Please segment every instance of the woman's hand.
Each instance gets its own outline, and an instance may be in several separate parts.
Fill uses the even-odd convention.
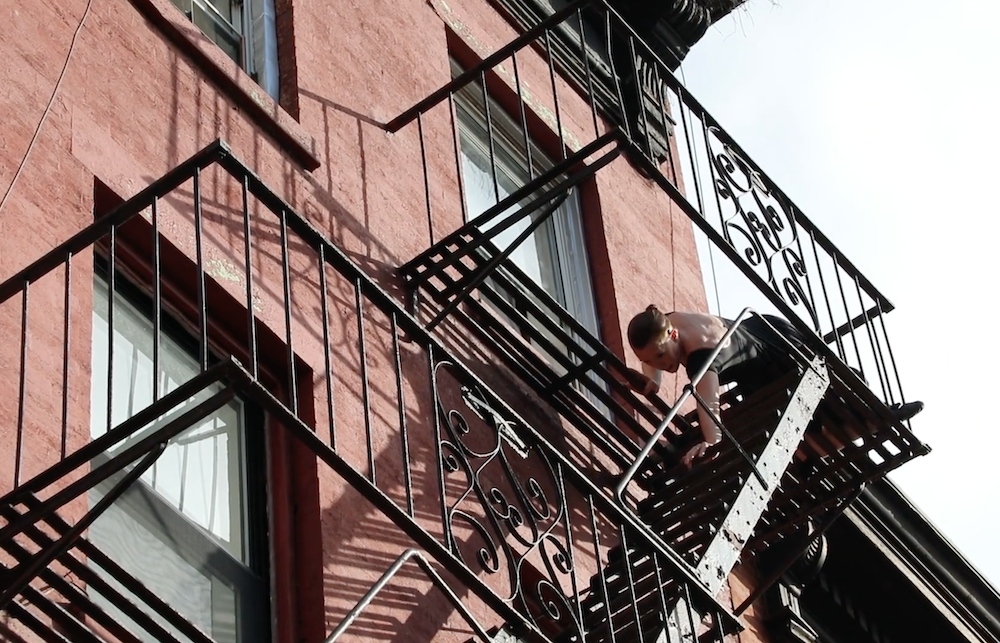
[[[708,449],[712,445],[703,441],[691,448],[683,457],[681,461],[686,466],[690,468],[695,460],[704,457]],[[712,457],[713,460],[718,455],[717,451]]]

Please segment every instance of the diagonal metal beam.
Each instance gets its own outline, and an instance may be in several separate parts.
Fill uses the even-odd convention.
[[[167,446],[167,441],[157,443],[155,448],[150,452],[89,511],[66,533],[57,541],[40,552],[31,560],[11,570],[16,576],[0,594],[0,612],[4,611],[12,599],[27,587],[43,568],[70,549],[80,537],[124,492],[131,484],[140,478],[159,457]]]
[[[748,477],[719,529],[713,537],[696,569],[696,575],[714,596],[720,590],[767,507],[773,493],[777,490],[782,477],[797,448],[819,404],[829,387],[829,375],[822,358],[816,357],[805,371],[778,423],[756,463],[763,481],[755,477]]]

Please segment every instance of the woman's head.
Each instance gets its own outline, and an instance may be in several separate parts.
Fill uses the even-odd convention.
[[[646,347],[663,336],[672,329],[672,325],[668,317],[658,309],[655,305],[651,304],[641,313],[634,316],[628,325],[627,334],[629,342],[633,350]]]
[[[650,305],[641,313],[634,316],[628,325],[627,334],[629,343],[637,357],[643,362],[660,370],[676,372],[680,363],[680,347],[677,341],[678,335],[669,318],[654,305]]]

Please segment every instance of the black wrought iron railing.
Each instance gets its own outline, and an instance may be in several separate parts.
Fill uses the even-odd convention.
[[[401,550],[416,546],[458,583],[455,594],[489,608],[476,614],[487,626],[507,623],[530,638],[589,641],[655,640],[663,631],[674,640],[726,641],[739,626],[697,579],[676,549],[627,511],[498,397],[361,269],[269,189],[222,144],[215,143],[0,285],[0,323],[14,340],[0,348],[17,404],[0,418],[10,444],[2,459],[0,548],[7,552],[2,610],[17,624],[53,641],[55,629],[71,632],[71,640],[97,641],[96,628],[105,627],[122,640],[208,641],[177,605],[169,605],[89,542],[87,530],[121,489],[105,494],[106,502],[87,504],[86,493],[127,470],[136,479],[186,427],[228,400],[241,399],[259,406],[333,471],[320,476],[362,495],[368,506],[332,507],[341,526],[351,518],[377,541],[363,559],[335,553],[321,563],[328,574],[339,575],[337,598],[361,599],[366,591],[351,580],[369,571],[352,565],[389,566]],[[153,378],[149,403],[129,399],[130,417],[92,441],[84,420],[94,372],[81,366],[98,350],[80,338],[96,329],[113,336],[122,317],[113,296],[127,281],[148,293],[150,370],[128,370],[132,378]],[[197,373],[171,391],[160,393],[168,317],[191,330]],[[115,369],[132,368],[135,356],[108,355],[108,399],[93,399],[91,411],[115,407]],[[92,314],[94,261],[107,271],[111,295],[106,314]],[[62,351],[36,350],[53,338],[69,338]],[[420,610],[420,600],[438,600],[429,594],[397,609]],[[115,612],[126,614],[135,626],[116,625]],[[397,531],[373,528],[389,521]],[[348,545],[330,541],[328,551]],[[58,580],[64,568],[76,575]]]
[[[866,484],[927,450],[887,408],[903,398],[883,317],[893,306],[758,168],[606,2],[581,0],[550,16],[389,123],[389,131],[411,133],[420,143],[428,220],[437,219],[431,186],[452,185],[462,189],[465,223],[400,268],[414,294],[416,311],[432,330],[447,320],[470,332],[592,444],[600,447],[621,472],[640,473],[639,484],[650,494],[621,500],[708,579],[729,568],[713,568],[718,532],[727,530],[754,475],[766,493],[750,503],[768,505],[753,533],[738,538],[752,555],[812,523],[818,534]],[[625,383],[630,371],[542,280],[528,276],[515,254],[589,178],[623,154],[659,187],[809,341],[808,351],[821,362],[803,358],[787,379],[753,395],[731,390],[723,417],[732,434],[716,459],[691,471],[665,468],[683,444],[674,437],[650,466],[635,472],[631,465],[665,415],[678,433],[698,434],[692,419],[670,412],[670,404],[657,397],[636,396]],[[830,370],[829,389],[812,414],[795,418],[802,401],[791,395],[809,369]],[[533,137],[543,136],[551,127],[556,162],[544,172],[533,170]],[[453,164],[443,164],[439,141],[423,137],[427,122],[450,130],[454,143]],[[470,95],[483,107],[480,149],[467,145]],[[497,151],[514,145],[527,169],[515,185],[499,169],[518,153]],[[476,153],[488,186],[467,187],[470,177],[483,181],[469,166]],[[783,473],[766,485],[758,468],[779,466]],[[772,438],[790,419],[803,431]],[[471,208],[476,189],[490,196],[486,207]]]
[[[885,406],[905,399],[884,319],[894,306],[755,163],[615,11],[604,0],[580,0],[555,13],[385,125],[392,132],[414,130],[420,144],[428,217],[435,215],[431,185],[463,185],[456,104],[459,93],[472,91],[505,105],[520,131],[526,155],[531,137],[553,131],[559,171],[597,172],[610,161],[608,154],[625,154],[644,174],[648,175],[781,314],[814,339],[814,347],[863,404],[889,422],[894,422]],[[437,296],[447,314],[468,303],[472,291],[485,292],[482,282],[503,253],[492,248],[500,222],[538,221],[546,210],[527,207],[512,214],[513,204],[545,206],[559,196],[550,189],[554,176],[535,177],[530,173],[517,192],[497,203],[454,232],[405,265],[403,271],[418,288],[434,277],[446,280]],[[456,143],[450,168],[441,164],[440,142],[425,138],[426,122],[432,118],[440,126],[444,117]],[[490,136],[490,163],[496,167],[493,139],[499,136],[496,116],[487,111],[485,128]],[[580,355],[594,356],[587,340],[581,342]],[[557,325],[568,329],[562,316],[552,313]],[[617,390],[611,379],[605,379],[604,391]],[[522,282],[515,287],[528,292],[533,286]],[[476,262],[475,270],[458,264]],[[445,313],[431,314],[435,323]]]

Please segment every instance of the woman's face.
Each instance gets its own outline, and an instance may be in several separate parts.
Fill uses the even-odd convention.
[[[674,328],[665,332],[658,338],[644,347],[633,349],[637,357],[643,362],[659,370],[674,373],[678,370],[681,362],[680,345],[677,339],[677,332]]]

